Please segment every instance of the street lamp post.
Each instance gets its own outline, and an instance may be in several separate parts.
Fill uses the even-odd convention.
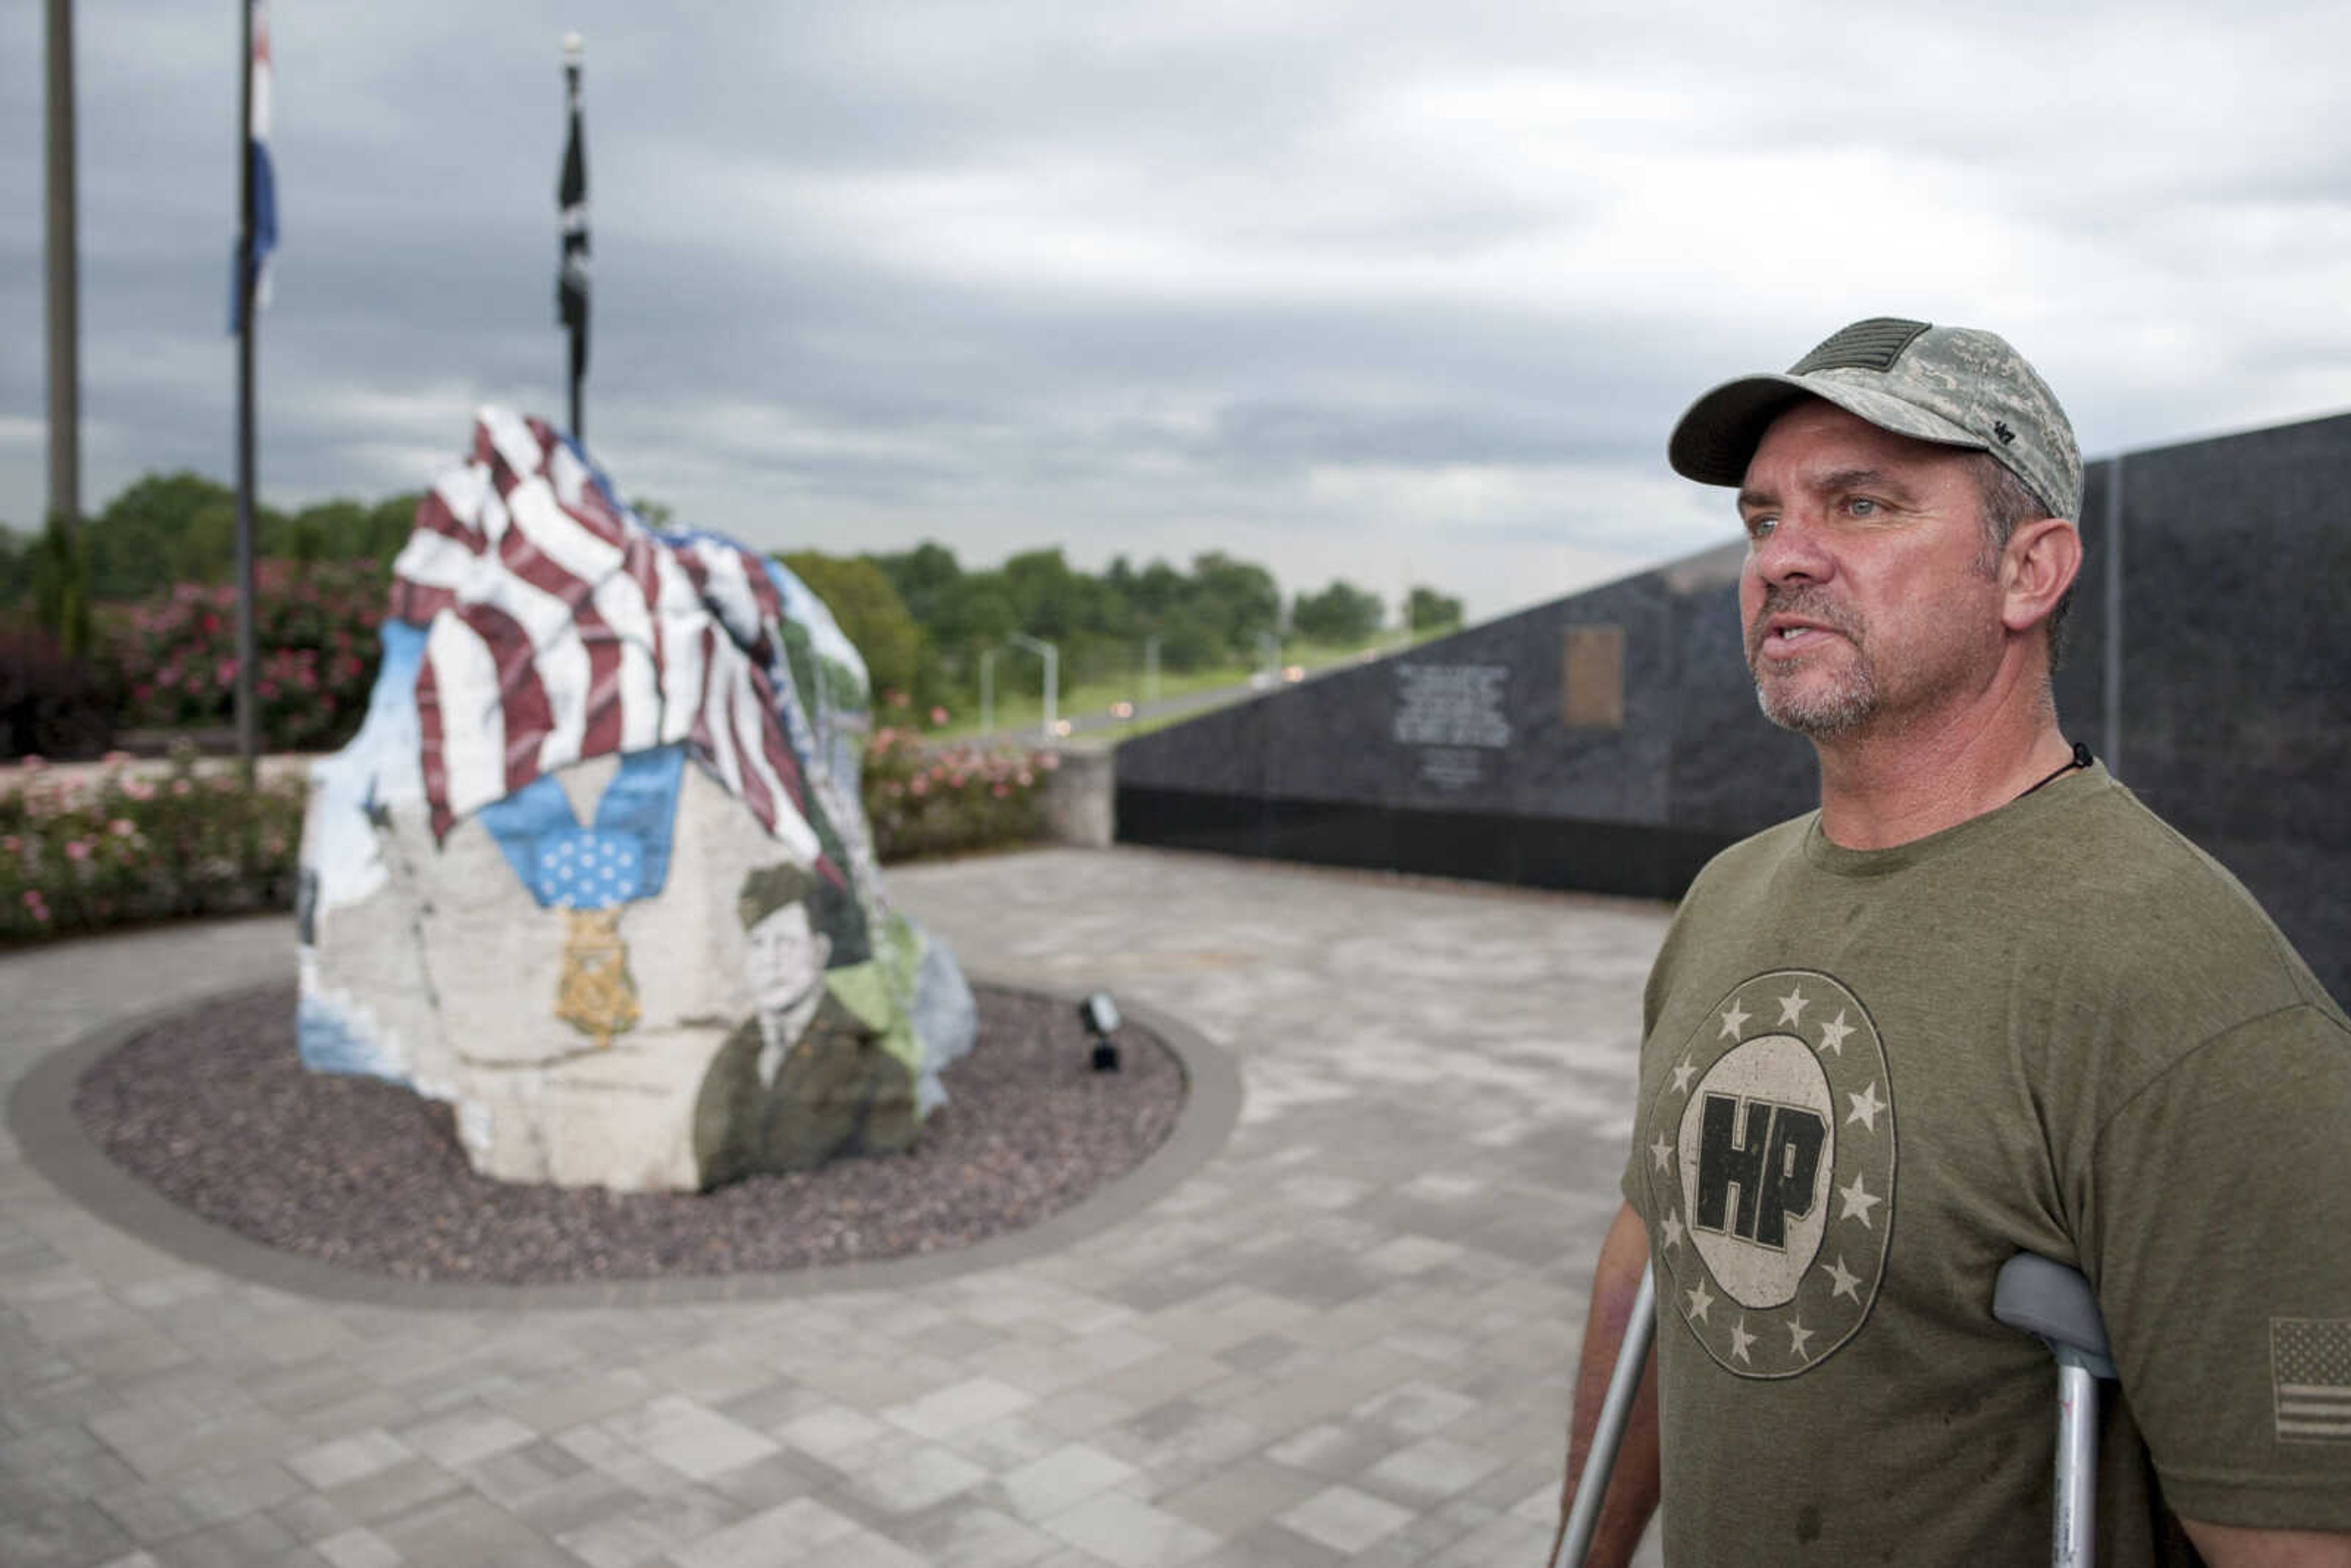
[[[1018,632],[1008,633],[1008,642],[1040,654],[1043,661],[1044,668],[1042,735],[1049,741],[1056,737],[1057,730],[1058,666],[1058,650],[1055,644]]]
[[[995,728],[994,718],[993,668],[998,650],[989,646],[979,652],[979,675],[982,734],[992,734]]]
[[[1280,638],[1271,632],[1259,631],[1255,637],[1260,653],[1266,661],[1265,673],[1271,681],[1279,682],[1281,666],[1281,652]]]
[[[1159,658],[1162,637],[1155,633],[1145,636],[1144,644],[1144,701],[1155,703],[1160,694],[1160,670]]]
[[[80,519],[79,480],[78,333],[78,329],[74,83],[70,0],[48,0],[46,14],[46,240],[48,377],[48,511],[61,517],[69,538],[78,532]]]

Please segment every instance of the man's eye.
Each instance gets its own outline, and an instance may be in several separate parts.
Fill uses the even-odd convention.
[[[1776,529],[1779,520],[1774,517],[1758,516],[1746,518],[1746,529],[1751,540],[1759,541],[1768,537]]]
[[[1865,497],[1855,497],[1848,499],[1846,506],[1849,515],[1859,517],[1867,517],[1876,515],[1879,509],[1878,504],[1873,499]]]

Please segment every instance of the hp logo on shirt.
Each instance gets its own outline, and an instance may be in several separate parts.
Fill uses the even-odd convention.
[[[1832,976],[1784,969],[1747,979],[1702,1018],[1653,1092],[1646,1121],[1648,1211],[1661,1285],[1687,1325],[1719,1364],[1739,1375],[1767,1378],[1799,1375],[1858,1331],[1873,1304],[1886,1260],[1895,1168],[1895,1130],[1886,1053],[1866,1008]]]

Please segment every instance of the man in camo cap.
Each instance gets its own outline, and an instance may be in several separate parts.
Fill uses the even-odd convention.
[[[2080,569],[2081,458],[2068,420],[2045,382],[2008,342],[1986,331],[1880,317],[1845,327],[1781,373],[1742,376],[1700,396],[1671,434],[1670,463],[1696,481],[1733,487],[1750,546],[1739,590],[1748,663],[1765,714],[1813,742],[1822,771],[1820,810],[1731,847],[1703,871],[1678,909],[1647,986],[1636,1124],[1619,1213],[1595,1271],[1567,1473],[1577,1475],[1645,1262],[1657,1281],[1658,1346],[1589,1561],[1625,1563],[1663,1490],[1667,1558],[1676,1563],[2022,1563],[2048,1554],[2052,1361],[1989,1311],[1999,1266],[2023,1250],[2078,1266],[2097,1289],[2121,1381],[2105,1428],[2097,1529],[2108,1563],[2351,1563],[2351,1259],[2337,1211],[2351,1178],[2351,1026],[2251,898],[2062,734],[2050,687],[2055,631]]]

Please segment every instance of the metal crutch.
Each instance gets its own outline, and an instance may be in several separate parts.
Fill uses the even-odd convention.
[[[1565,1529],[1551,1568],[1581,1568],[1589,1547],[1654,1338],[1656,1291],[1652,1267],[1646,1263],[1633,1310],[1629,1317]]]
[[[2095,1559],[2098,1381],[2116,1378],[2102,1317],[2088,1281],[2075,1270],[2039,1255],[2018,1254],[2002,1266],[1996,1281],[1992,1312],[1999,1322],[2034,1334],[2053,1353],[2059,1367],[2059,1426],[2056,1450],[2052,1562],[2055,1568],[2091,1568]]]

